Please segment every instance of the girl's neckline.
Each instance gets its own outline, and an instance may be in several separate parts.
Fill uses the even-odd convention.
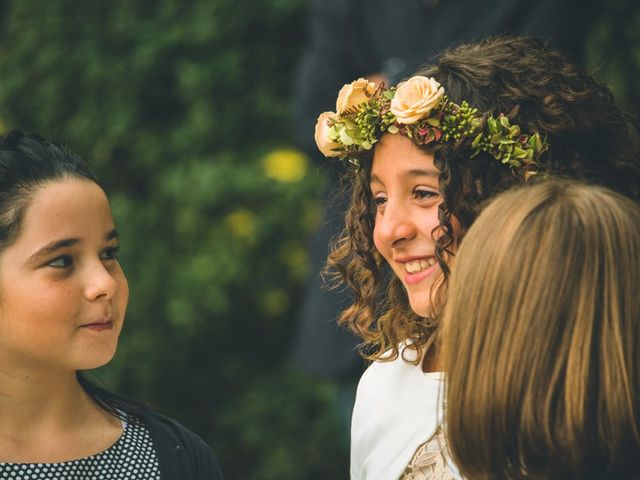
[[[129,426],[129,423],[123,418],[119,418],[122,426],[122,432],[115,442],[101,451],[75,459],[57,462],[9,462],[11,461],[6,462],[0,461],[0,466],[34,465],[38,465],[61,466],[78,462],[84,462],[109,453],[112,450],[122,441]]]

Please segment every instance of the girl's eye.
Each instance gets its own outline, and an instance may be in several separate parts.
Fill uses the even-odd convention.
[[[73,260],[71,256],[69,255],[64,255],[59,257],[58,257],[47,263],[47,267],[48,266],[56,268],[67,268],[73,265]]]
[[[386,196],[380,193],[378,193],[378,194],[374,196],[374,202],[376,206],[380,206],[386,203],[387,198],[386,197]]]
[[[421,189],[417,189],[415,190],[414,191],[414,196],[415,198],[420,200],[425,199],[430,199],[438,196],[439,194],[438,192],[430,191],[432,190]]]
[[[101,259],[104,260],[116,260],[118,256],[119,250],[119,246],[114,246],[116,247],[111,247],[107,248],[102,252]]]

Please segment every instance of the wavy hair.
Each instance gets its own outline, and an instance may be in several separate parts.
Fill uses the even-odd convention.
[[[640,284],[640,205],[605,188],[553,180],[503,193],[482,212],[458,250],[443,320],[441,355],[447,376],[446,397],[446,417],[448,444],[456,464],[465,478],[482,479],[542,478],[585,479],[626,478],[640,474],[640,298],[637,291]]]
[[[635,200],[640,200],[640,172],[638,132],[630,118],[615,105],[611,92],[559,52],[549,48],[539,40],[523,37],[501,37],[458,46],[439,55],[433,64],[420,69],[416,74],[435,78],[455,103],[466,101],[485,115],[505,113],[526,132],[539,131],[551,145],[540,160],[546,175],[567,177],[607,186]],[[439,228],[434,233],[436,258],[443,272],[442,278],[434,286],[430,318],[421,318],[412,311],[402,284],[389,270],[373,244],[374,206],[369,187],[372,154],[365,155],[360,160],[361,168],[347,170],[344,183],[351,189],[351,201],[344,228],[332,245],[325,272],[331,282],[346,284],[353,293],[353,302],[340,316],[337,322],[361,337],[360,353],[368,360],[397,359],[400,344],[407,341],[411,349],[430,349],[437,337],[440,313],[444,307],[453,245],[462,238],[454,238],[451,220],[455,217],[460,223],[462,232],[469,228],[487,200],[505,189],[524,182],[522,178],[484,152],[472,158],[469,142],[455,145],[443,144],[433,147],[416,146],[434,154],[443,201],[439,208]]]

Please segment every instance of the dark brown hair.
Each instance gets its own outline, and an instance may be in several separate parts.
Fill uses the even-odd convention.
[[[24,217],[36,192],[46,185],[68,179],[77,179],[91,181],[103,188],[86,162],[80,157],[62,145],[46,140],[37,135],[28,135],[21,131],[15,130],[0,136],[0,254],[16,240],[21,232]],[[136,414],[146,411],[146,407],[142,404],[104,389],[92,382],[84,372],[77,371],[76,375],[79,383],[96,404],[112,415],[126,420],[126,413]]]
[[[567,479],[594,479],[627,478],[640,472],[640,295],[640,205],[607,189],[564,181],[549,181],[503,193],[484,210],[466,236],[456,256],[443,323],[441,355],[447,376],[446,399],[446,420],[449,449],[463,476],[470,479],[560,478]]]
[[[540,160],[546,175],[568,177],[607,186],[635,200],[640,199],[640,163],[637,159],[638,145],[637,132],[628,118],[614,103],[611,92],[560,53],[548,48],[541,41],[520,37],[507,37],[462,45],[440,54],[434,64],[421,69],[417,74],[436,78],[453,102],[460,103],[464,100],[484,114],[507,114],[525,133],[540,132],[551,146]],[[444,274],[436,288],[430,318],[420,318],[411,309],[400,281],[388,272],[385,263],[373,245],[374,209],[369,183],[372,154],[360,159],[361,169],[348,171],[345,181],[352,193],[344,230],[335,241],[327,265],[327,271],[332,279],[346,284],[353,292],[353,304],[342,313],[338,321],[362,338],[361,350],[366,359],[378,359],[387,349],[393,352],[384,358],[397,358],[399,343],[409,339],[414,349],[431,345],[437,332],[440,314],[446,297],[451,249],[454,242],[451,220],[456,217],[464,231],[469,228],[487,200],[511,186],[523,183],[523,179],[491,156],[482,153],[472,158],[470,144],[465,142],[456,145],[444,144],[430,150],[435,154],[435,163],[440,172],[440,186],[443,202],[439,208],[440,226],[436,236],[436,257]]]

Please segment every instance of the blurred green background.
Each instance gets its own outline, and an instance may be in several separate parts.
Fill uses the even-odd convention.
[[[154,405],[160,411],[180,420],[214,446],[228,479],[346,479],[348,460],[336,411],[336,391],[332,385],[299,372],[288,360],[302,290],[308,274],[306,245],[319,219],[323,172],[294,147],[290,125],[291,94],[294,69],[304,47],[306,0],[223,0],[201,1],[159,0],[0,0],[0,119],[3,129],[18,128],[61,141],[90,161],[109,191],[122,239],[121,260],[130,281],[131,297],[127,321],[116,359],[97,374],[107,386]],[[612,86],[623,105],[632,113],[640,107],[640,7],[631,0],[611,0],[590,5],[593,19],[585,46],[589,68]]]

